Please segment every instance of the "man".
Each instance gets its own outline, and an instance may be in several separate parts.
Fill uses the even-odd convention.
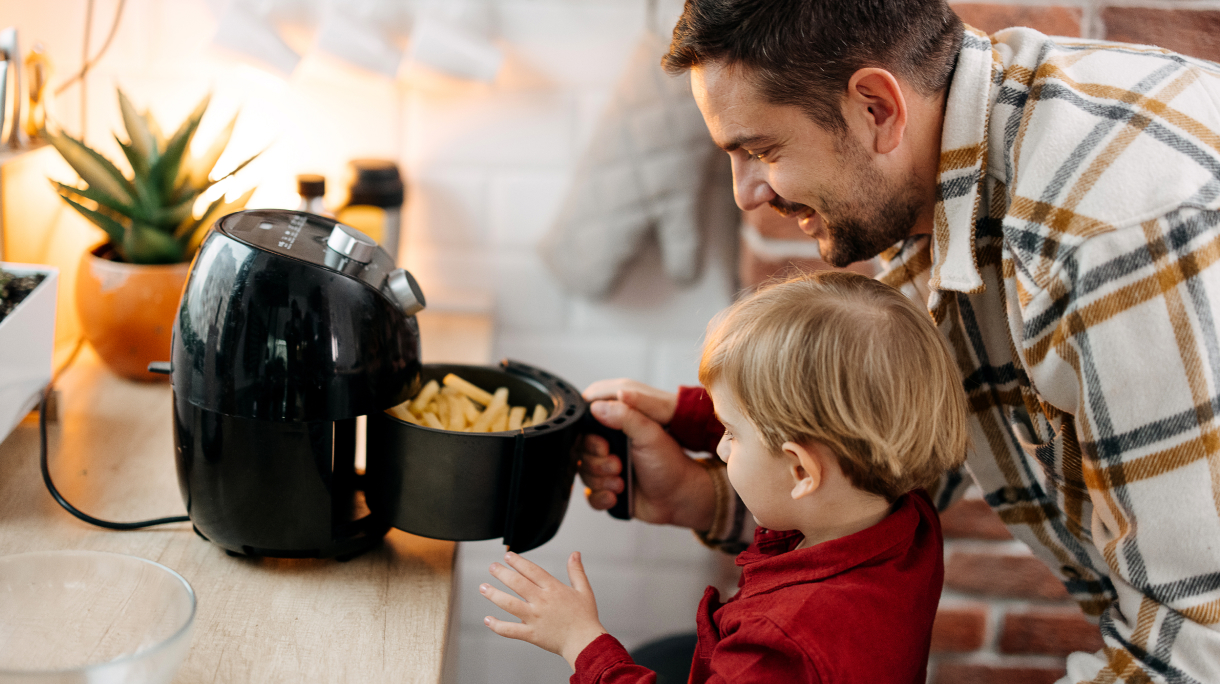
[[[972,408],[969,473],[1010,530],[1044,561],[1101,629],[1105,650],[1068,657],[1066,682],[1220,682],[1220,158],[1220,66],[1153,48],[1082,41],[1057,43],[1031,30],[1013,29],[989,37],[962,24],[942,0],[828,1],[688,0],[664,64],[673,74],[690,70],[693,91],[715,142],[732,157],[737,203],[746,211],[766,204],[797,217],[833,266],[880,256],[884,269],[878,278],[925,304],[955,352]],[[623,380],[591,385],[587,397],[619,399],[594,404],[595,416],[632,436],[637,518],[695,528],[706,539],[729,547],[742,533],[737,504],[718,471],[685,458],[682,448],[713,432],[697,389],[672,395]],[[618,462],[598,437],[585,440],[582,471],[594,508],[607,508],[622,488]],[[967,478],[950,472],[936,498],[942,508],[952,502]]]

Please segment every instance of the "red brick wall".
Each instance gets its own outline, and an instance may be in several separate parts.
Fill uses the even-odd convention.
[[[959,502],[942,516],[946,537],[946,585],[934,629],[929,684],[1051,684],[1064,674],[1065,655],[1074,651],[1095,651],[1102,647],[1099,631],[1068,598],[1061,584],[1021,543],[1013,540],[998,518],[977,495]],[[1079,0],[1057,4],[1032,0],[1026,3],[952,3],[964,22],[990,33],[1009,26],[1029,26],[1048,34],[1150,44],[1220,62],[1220,2],[1204,1],[1168,3],[1157,0]],[[741,284],[747,288],[794,268],[807,269],[825,268],[827,264],[805,253],[808,242],[791,219],[782,219],[766,208],[744,217],[757,233],[752,239],[767,250],[758,255],[743,237],[740,267]],[[783,259],[784,241],[803,257]]]
[[[945,587],[933,632],[929,682],[933,684],[999,683],[1026,684],[1055,682],[1064,672],[1065,655],[1075,651],[1094,652],[1103,646],[1098,628],[1087,620],[1054,575],[1019,542],[1013,540],[998,516],[973,492],[941,515],[946,540]]]

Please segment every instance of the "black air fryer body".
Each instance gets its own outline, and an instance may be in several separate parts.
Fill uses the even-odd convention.
[[[423,297],[409,274],[393,265],[388,255],[366,236],[324,218],[300,212],[271,210],[241,212],[224,217],[200,247],[183,294],[173,336],[172,367],[176,453],[180,487],[192,521],[198,533],[231,552],[282,557],[320,557],[355,553],[380,539],[389,528],[385,516],[369,516],[361,504],[354,467],[356,416],[379,412],[408,398],[420,374],[418,326],[413,314],[423,308]]]
[[[562,522],[577,468],[571,448],[579,432],[600,430],[579,393],[569,384],[539,369],[505,360],[500,367],[421,365],[419,330],[414,314],[423,308],[423,296],[414,280],[366,235],[331,220],[298,211],[243,211],[221,219],[198,251],[183,294],[174,331],[171,371],[174,397],[174,431],[180,488],[197,533],[232,553],[279,557],[321,557],[354,555],[380,540],[391,526],[432,538],[462,540],[501,538],[515,551],[524,552],[551,540]],[[545,421],[513,431],[475,434],[433,429],[398,420],[384,411],[410,398],[426,380],[441,380],[452,371],[489,390],[508,386],[512,405],[543,405],[550,413]],[[367,472],[355,473],[356,417],[368,415]]]

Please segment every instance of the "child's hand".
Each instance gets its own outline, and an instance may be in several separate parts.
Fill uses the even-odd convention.
[[[480,585],[481,593],[499,607],[521,619],[521,623],[505,622],[489,616],[484,619],[485,624],[499,635],[528,642],[564,657],[573,668],[577,657],[584,648],[599,636],[607,632],[598,620],[595,599],[577,551],[568,558],[568,573],[572,586],[565,585],[537,565],[510,551],[505,557],[511,568],[495,563],[490,568],[491,574],[519,595],[520,599],[487,584]]]

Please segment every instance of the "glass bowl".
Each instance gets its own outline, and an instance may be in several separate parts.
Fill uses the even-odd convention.
[[[161,564],[133,556],[95,551],[52,551],[26,553],[0,557],[0,684],[34,683],[93,684],[168,684],[186,656],[196,608],[195,592],[182,576]]]

